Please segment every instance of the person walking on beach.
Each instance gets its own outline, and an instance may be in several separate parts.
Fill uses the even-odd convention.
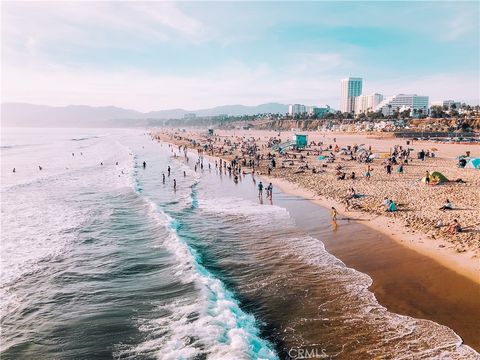
[[[259,197],[262,197],[263,195],[263,184],[261,180],[258,185],[258,193]]]
[[[336,222],[337,218],[337,211],[335,207],[332,207],[331,210],[331,217],[333,222]]]
[[[387,174],[391,174],[392,165],[389,163],[387,163],[386,168],[385,166]]]
[[[268,192],[267,197],[271,200],[272,200],[273,192],[273,186],[271,182],[270,182],[267,188],[268,190]]]
[[[176,179],[173,179],[173,188],[175,192],[176,189]]]
[[[429,185],[430,181],[430,174],[428,170],[427,169],[425,176],[425,184],[428,185]]]
[[[369,164],[367,167],[367,171],[365,172],[365,176],[367,179],[368,181],[371,177],[371,170],[372,170]]]

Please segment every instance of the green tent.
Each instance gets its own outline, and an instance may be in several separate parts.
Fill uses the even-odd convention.
[[[430,183],[442,184],[449,181],[442,173],[438,172],[433,172],[430,176]]]

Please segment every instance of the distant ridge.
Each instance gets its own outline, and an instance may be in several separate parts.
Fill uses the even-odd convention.
[[[219,106],[212,108],[188,111],[184,109],[174,109],[154,111],[144,113],[130,109],[125,109],[113,106],[99,107],[95,107],[83,105],[73,105],[57,107],[24,103],[3,103],[1,106],[1,119],[2,126],[66,126],[70,127],[101,126],[111,126],[120,125],[125,126],[142,124],[137,120],[156,119],[160,120],[169,119],[179,119],[184,118],[185,114],[194,113],[198,116],[217,116],[223,114],[232,116],[251,115],[262,113],[278,113],[285,114],[288,110],[288,105],[277,103],[268,103],[255,106],[235,105],[229,105]]]

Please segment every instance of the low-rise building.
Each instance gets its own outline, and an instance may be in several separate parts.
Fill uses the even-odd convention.
[[[429,103],[429,96],[419,96],[415,94],[398,94],[398,95],[386,97],[383,101],[378,104],[374,110],[375,112],[380,111],[386,116],[391,115],[395,113],[407,108],[411,109],[411,115],[415,116],[428,113]]]
[[[317,118],[321,118],[331,111],[330,107],[327,105],[326,107],[322,107],[310,106],[307,107],[307,112],[309,116],[313,116],[314,114]]]

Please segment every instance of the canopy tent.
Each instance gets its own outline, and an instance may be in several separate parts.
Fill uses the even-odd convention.
[[[465,168],[467,168],[480,169],[480,158],[471,158],[467,163],[465,166]]]

